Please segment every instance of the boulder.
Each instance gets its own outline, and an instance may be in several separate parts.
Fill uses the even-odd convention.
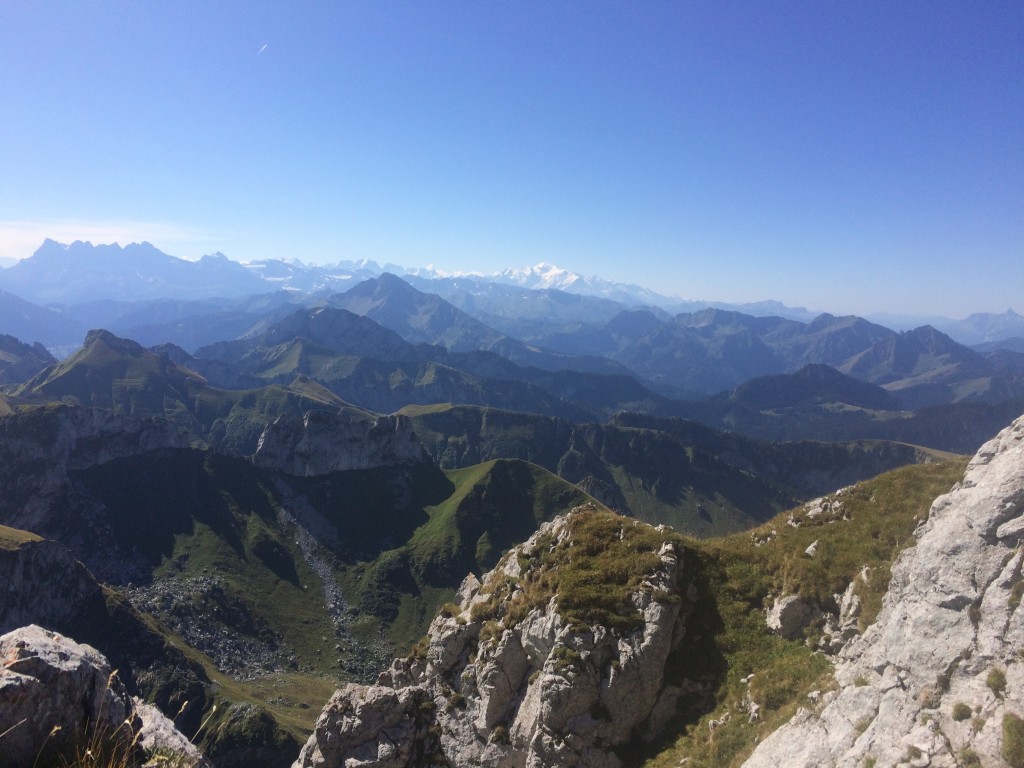
[[[157,749],[180,756],[178,766],[207,766],[206,762],[194,748],[186,749],[187,739],[168,721],[148,710],[141,719],[134,702],[104,656],[94,649],[36,625],[29,625],[0,636],[0,763],[7,768],[16,768],[71,763],[88,749],[113,755],[111,763],[128,767],[142,764],[146,748]],[[152,724],[147,737],[144,723],[147,718]]]
[[[821,611],[815,606],[795,595],[788,595],[776,599],[767,614],[766,623],[769,629],[773,632],[788,640],[794,640],[801,636],[805,628],[822,615]]]

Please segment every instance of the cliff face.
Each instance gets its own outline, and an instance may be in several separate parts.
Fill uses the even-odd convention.
[[[52,627],[65,625],[91,611],[98,613],[103,609],[102,589],[81,563],[76,560],[67,548],[54,540],[27,541],[14,549],[0,545],[0,584],[6,585],[0,591],[0,634],[31,623]]]
[[[260,437],[253,461],[258,466],[300,476],[311,476],[337,471],[421,463],[429,460],[414,432],[411,421],[406,416],[396,415],[375,417],[363,412],[343,410],[336,413],[324,411],[308,411],[301,419],[291,416],[281,416],[268,425]]]
[[[481,583],[469,575],[460,590],[458,604],[444,607],[412,657],[396,661],[374,686],[348,685],[331,697],[295,766],[357,765],[394,768],[428,764],[514,766],[581,766],[613,768],[621,764],[611,749],[634,738],[658,733],[681,691],[665,684],[665,662],[685,635],[685,619],[696,590],[687,587],[681,547],[668,533],[613,514],[580,508],[544,526],[524,544],[514,548]],[[597,572],[588,569],[603,566],[606,582],[593,589]]]
[[[163,419],[146,419],[112,413],[103,409],[60,405],[38,407],[23,413],[9,415],[0,421],[0,487],[5,488],[0,504],[0,520],[11,527],[39,531],[49,530],[56,500],[69,489],[68,471],[86,469],[115,459],[159,449],[188,447],[188,437],[183,431]]]
[[[934,501],[927,521],[917,531],[917,545],[905,551],[893,566],[891,585],[876,623],[842,651],[835,673],[839,688],[799,712],[792,721],[761,743],[745,765],[749,768],[808,766],[895,766],[1024,765],[1024,610],[1019,609],[1024,586],[1022,542],[1024,538],[1024,420],[1023,416],[978,451],[959,486]]]

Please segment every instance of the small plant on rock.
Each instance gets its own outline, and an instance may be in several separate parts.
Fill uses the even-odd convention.
[[[1005,672],[1001,669],[996,667],[990,670],[986,678],[986,684],[996,695],[1001,697],[1006,687],[1006,679]]]
[[[1012,768],[1024,768],[1024,720],[1012,713],[1005,713],[1002,720],[1002,756]]]
[[[953,720],[957,722],[961,722],[966,720],[972,716],[972,708],[967,704],[963,702],[957,702],[953,707],[951,715]]]

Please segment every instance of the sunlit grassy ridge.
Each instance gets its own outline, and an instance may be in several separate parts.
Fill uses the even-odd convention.
[[[41,541],[42,538],[32,533],[18,529],[0,525],[0,549],[9,550],[13,551],[19,548],[24,543],[35,541]]]
[[[489,597],[472,608],[473,619],[480,621],[498,621],[510,628],[533,610],[544,608],[554,595],[559,614],[570,623],[584,629],[598,624],[624,633],[636,629],[643,624],[642,614],[630,599],[645,579],[662,566],[658,552],[667,541],[681,548],[686,540],[670,530],[659,530],[592,505],[588,505],[569,519],[563,535],[557,536],[549,530],[538,536],[529,547],[521,547],[509,555],[518,558],[521,576],[513,579],[501,573],[481,590]],[[666,593],[666,599],[678,599]]]
[[[259,436],[266,424],[284,413],[300,414],[311,409],[336,409],[347,406],[352,413],[371,418],[368,413],[352,407],[322,386],[306,378],[289,375],[286,382],[253,389],[228,390],[211,387],[202,376],[138,345],[105,332],[95,332],[88,337],[85,345],[69,358],[42,372],[17,390],[20,401],[26,403],[46,401],[97,407],[141,417],[162,416],[188,433],[194,443],[214,445],[219,449],[244,454],[253,453]]]

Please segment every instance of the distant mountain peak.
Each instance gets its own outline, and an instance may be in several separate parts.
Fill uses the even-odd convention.
[[[144,353],[146,350],[139,344],[135,341],[127,338],[120,337],[104,329],[95,329],[88,332],[82,345],[83,349],[86,349],[101,345],[122,352],[134,355]]]
[[[543,261],[533,266],[516,269],[512,268],[501,271],[494,276],[500,280],[532,288],[555,289],[566,290],[584,279],[581,275],[547,262]]]

